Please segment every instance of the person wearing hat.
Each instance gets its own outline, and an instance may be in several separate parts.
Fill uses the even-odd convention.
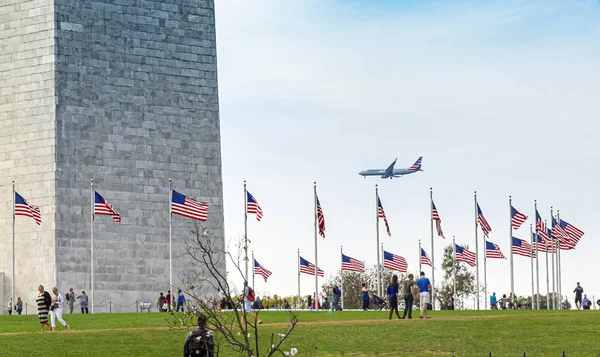
[[[194,331],[189,332],[184,343],[184,357],[214,357],[214,343],[212,331],[206,329],[207,319],[204,315],[200,314],[197,321],[197,327]]]

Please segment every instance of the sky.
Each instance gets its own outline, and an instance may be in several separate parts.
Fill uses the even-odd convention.
[[[326,221],[326,239],[318,238],[318,264],[328,275],[340,269],[340,251],[369,264],[376,264],[375,187],[377,183],[392,233],[391,239],[380,226],[380,238],[386,250],[405,257],[412,273],[418,271],[418,240],[437,261],[436,284],[441,282],[441,253],[455,235],[457,244],[475,246],[473,193],[477,191],[479,204],[492,228],[489,238],[509,257],[509,194],[516,209],[533,217],[535,199],[541,216],[550,220],[550,208],[559,209],[562,218],[587,232],[575,250],[563,253],[563,291],[572,301],[575,282],[580,281],[586,293],[600,297],[600,281],[596,278],[599,222],[595,217],[600,194],[596,181],[599,171],[600,21],[600,1],[453,1],[408,1],[216,0],[216,19],[226,239],[230,245],[244,236],[243,180],[265,212],[261,223],[249,216],[248,235],[257,260],[273,273],[267,283],[257,276],[255,288],[259,294],[297,295],[297,249],[305,259],[314,262],[313,181],[316,185]],[[385,168],[397,157],[397,167],[409,167],[419,156],[423,156],[423,172],[397,179],[363,178],[357,172],[371,168]],[[488,292],[510,293],[509,260],[487,260]],[[531,295],[531,275],[529,258],[514,256],[515,294]],[[436,237],[431,250],[429,196],[430,186],[447,239]],[[314,277],[301,276],[301,295],[314,293]],[[540,292],[546,294],[545,260],[540,260]],[[530,218],[513,236],[528,239]],[[480,256],[483,252],[483,237],[479,231]],[[480,282],[483,287],[483,264],[480,260]]]

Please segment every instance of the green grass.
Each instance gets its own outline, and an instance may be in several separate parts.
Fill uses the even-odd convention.
[[[363,356],[389,355],[410,356],[473,356],[486,357],[490,351],[493,356],[523,356],[523,352],[527,352],[527,356],[561,356],[564,349],[567,356],[597,356],[600,352],[600,311],[434,311],[432,320],[421,320],[417,319],[388,321],[386,312],[303,312],[299,314],[300,323],[285,345],[288,349],[295,346],[300,351],[299,355],[338,356],[344,355]],[[94,315],[68,314],[64,317],[74,330],[64,333],[60,326],[57,333],[40,332],[36,316],[0,316],[0,356],[181,356],[182,344],[187,331],[167,328],[169,315],[156,313],[137,314],[100,314]],[[260,314],[266,324],[260,326],[263,357],[268,346],[271,332],[283,332],[288,313],[281,312],[264,312]],[[221,347],[220,356],[237,356],[226,347]]]

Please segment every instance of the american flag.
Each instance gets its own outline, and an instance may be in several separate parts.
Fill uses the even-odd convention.
[[[315,265],[300,257],[300,273],[302,273],[314,276],[315,274]],[[319,268],[318,271],[318,275],[322,277],[324,277],[324,271]]]
[[[426,252],[421,248],[420,260],[421,264],[426,265],[432,266],[432,263]]]
[[[584,232],[576,227],[561,219],[559,223],[560,223],[561,228],[568,234],[569,238],[570,238],[576,242],[574,243],[578,243],[581,238],[584,234]]]
[[[560,250],[568,250],[575,249],[577,242],[569,237],[568,233],[564,229],[556,220],[553,216],[552,219],[552,237],[560,242]]]
[[[29,204],[22,196],[15,192],[15,205],[14,210],[15,216],[24,216],[33,218],[37,225],[41,225],[41,218],[40,207],[36,205]]]
[[[536,230],[541,237],[544,241],[544,242],[549,240],[549,238],[547,235],[546,225],[545,224],[539,213],[536,208]]]
[[[518,238],[512,237],[512,243],[513,253],[519,255],[521,255],[527,257],[535,257],[535,251],[532,250],[532,246],[524,240],[522,240]]]
[[[487,241],[486,242],[486,258],[491,258],[506,259],[504,255],[502,253],[499,246],[497,244]]]
[[[527,217],[526,215],[519,212],[511,205],[511,217],[512,227],[514,230],[518,230],[521,225],[526,221]]]
[[[378,201],[378,216],[379,218],[383,218],[387,231],[388,234],[391,238],[391,231],[382,205],[381,201],[379,197],[377,197]]]
[[[317,213],[317,218],[319,233],[324,239],[325,237],[325,223],[323,211],[321,207],[319,199],[318,200],[318,196],[316,200],[317,201],[317,205],[316,209]]]
[[[492,231],[491,227],[485,218],[482,212],[478,203],[477,204],[477,219],[480,225],[485,236],[488,236],[491,231]]]
[[[384,257],[383,264],[384,268],[389,269],[395,271],[403,272],[407,272],[408,268],[406,260],[402,257],[388,252],[384,251]]]
[[[247,213],[250,214],[255,214],[256,216],[257,221],[261,222],[260,221],[263,216],[263,212],[260,206],[254,197],[248,192],[247,193]]]
[[[445,238],[441,226],[441,219],[435,205],[432,200],[432,218],[435,222],[436,224],[436,228],[438,236]]]
[[[455,244],[455,253],[456,261],[460,261],[465,262],[469,265],[473,267],[477,266],[476,265],[476,254],[464,248],[459,245]]]
[[[172,213],[197,220],[206,221],[208,216],[208,203],[203,202],[199,202],[180,193],[174,190],[173,189],[172,194],[171,207]]]
[[[98,192],[94,191],[95,200],[94,205],[94,214],[101,215],[107,215],[112,217],[117,223],[121,224],[121,217],[119,213],[115,210],[113,208]]]
[[[365,265],[361,262],[358,260],[343,254],[342,255],[342,271],[346,271],[363,272],[365,271]]]
[[[542,237],[534,232],[532,232],[532,239],[531,239],[534,250],[541,252],[545,252],[546,250],[546,243],[547,241],[550,247],[551,240],[545,241],[544,241]]]
[[[419,170],[422,164],[422,157],[417,158],[419,159],[407,170],[413,171],[415,170]]]
[[[254,274],[262,276],[265,282],[267,282],[267,280],[272,274],[272,272],[268,270],[261,265],[254,259]],[[314,271],[313,274],[314,276]]]

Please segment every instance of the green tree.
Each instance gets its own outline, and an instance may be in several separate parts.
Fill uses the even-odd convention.
[[[442,265],[442,268],[444,272],[444,279],[441,284],[436,287],[435,295],[434,297],[439,303],[442,309],[447,309],[447,296],[453,293],[454,279],[454,272],[456,269],[456,290],[454,299],[463,298],[463,299],[476,292],[474,281],[475,281],[474,274],[470,271],[470,267],[465,262],[454,262],[453,246],[450,243],[444,250]],[[465,244],[464,248],[469,248]]]

